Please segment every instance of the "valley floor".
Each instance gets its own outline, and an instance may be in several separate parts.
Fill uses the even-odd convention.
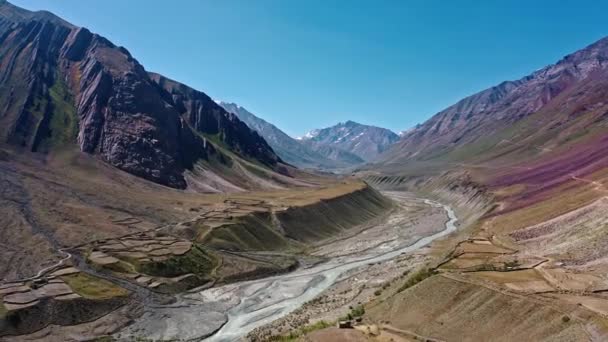
[[[486,202],[486,210],[470,221],[465,213],[460,218],[468,222],[459,232],[432,245],[427,255],[434,272],[419,273],[388,283],[382,292],[366,304],[362,323],[347,331],[334,328],[311,327],[312,331],[297,338],[303,341],[409,341],[416,340],[439,341],[472,341],[476,340],[507,341],[527,340],[536,341],[605,341],[608,337],[608,279],[606,275],[606,172],[602,171],[589,176],[567,176],[565,184],[558,188],[544,187],[552,196],[538,196],[530,185],[487,189],[458,178],[445,178],[435,183],[426,183],[424,189],[458,208],[458,204],[475,208],[477,202]],[[394,187],[404,179],[385,178]],[[528,200],[523,206],[521,198]]]
[[[328,240],[314,247],[310,254],[324,261],[310,264],[287,274],[256,280],[231,284],[180,296],[176,303],[147,309],[143,316],[115,337],[126,340],[141,336],[154,339],[196,339],[211,335],[210,341],[231,341],[250,332],[249,338],[255,340],[291,331],[304,324],[321,320],[333,320],[349,311],[349,307],[367,301],[382,289],[386,281],[397,278],[425,261],[425,254],[419,250],[435,238],[442,236],[455,228],[442,206],[431,202],[427,203],[406,193],[392,193],[388,195],[398,203],[391,213],[351,231],[346,235]],[[446,221],[450,221],[449,230],[445,226]]]
[[[299,334],[302,328],[312,325],[335,325],[337,321],[346,316],[352,309],[365,304],[378,297],[389,287],[390,283],[406,278],[409,274],[419,269],[430,260],[428,243],[449,233],[454,231],[456,219],[451,209],[430,201],[417,198],[414,194],[406,192],[384,192],[397,203],[397,207],[392,214],[381,222],[376,222],[353,234],[333,239],[322,244],[317,245],[313,253],[347,265],[349,261],[371,258],[366,262],[344,270],[331,285],[317,296],[289,314],[257,329],[248,334],[247,339],[255,341],[276,338],[280,335],[292,336]],[[347,340],[358,341],[352,336],[346,336]],[[386,257],[372,257],[376,255],[386,255]]]

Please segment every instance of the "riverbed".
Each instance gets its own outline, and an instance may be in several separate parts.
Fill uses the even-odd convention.
[[[313,299],[338,281],[342,275],[352,270],[387,261],[404,254],[411,253],[456,230],[457,217],[450,207],[430,200],[413,198],[409,193],[389,192],[385,195],[392,197],[399,206],[385,221],[367,229],[352,237],[336,241],[318,248],[317,253],[331,256],[328,261],[305,268],[298,269],[290,273],[257,280],[241,282],[181,295],[176,303],[147,310],[142,317],[117,337],[143,336],[154,339],[177,339],[214,341],[235,341],[245,336],[254,329],[265,325],[287,315]],[[413,221],[407,208],[420,207],[421,203],[435,210],[442,209],[444,218],[441,223],[436,217],[428,222],[424,222],[426,214]]]

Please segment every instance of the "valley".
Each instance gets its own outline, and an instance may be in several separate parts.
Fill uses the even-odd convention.
[[[433,241],[454,231],[457,219],[451,209],[430,201],[417,199],[408,194],[394,193],[389,196],[397,201],[397,208],[379,222],[357,228],[358,232],[353,235],[317,246],[311,254],[323,260],[307,265],[287,274],[246,282],[231,284],[184,295],[177,302],[165,307],[157,307],[146,313],[128,329],[127,333],[119,333],[119,338],[139,333],[156,339],[167,340],[178,338],[195,339],[210,335],[209,341],[232,341],[242,337],[254,329],[289,314],[330,287],[336,282],[346,282],[353,290],[365,284],[367,288],[353,298],[329,312],[325,312],[322,316],[337,317],[337,313],[345,310],[356,301],[371,296],[373,291],[382,285],[382,279],[375,279],[375,285],[365,280],[368,266],[394,259],[403,254],[416,251]],[[419,266],[421,260],[402,260],[392,275],[398,278],[399,272]],[[194,317],[207,323],[201,326],[198,322],[184,324]],[[342,276],[346,272],[356,273],[358,279],[352,280],[353,275]],[[362,243],[368,244],[368,248],[361,248]]]
[[[0,305],[0,341],[297,341],[301,342],[478,341],[608,341],[608,38],[604,38],[515,80],[503,82],[463,98],[399,135],[388,129],[331,116],[325,123],[343,121],[296,138],[236,103],[216,101],[205,92],[147,69],[124,47],[46,11],[30,11],[0,0]],[[322,107],[322,113],[341,112],[348,101],[336,95],[337,107],[305,94],[295,101],[290,87],[301,81],[293,77],[266,108],[291,108],[282,101]],[[364,96],[346,95],[359,111],[384,107],[385,79]],[[221,53],[229,44],[213,45],[198,37],[187,46],[205,45],[204,55],[214,55],[219,65],[229,59]],[[239,100],[263,94],[257,89],[226,92],[234,83],[219,88]],[[366,122],[381,111],[352,117]],[[330,83],[323,83],[323,92],[338,92]],[[213,84],[211,73],[208,80],[196,80],[196,84]],[[195,67],[213,71],[214,65],[199,64]],[[320,122],[306,123],[306,129],[323,126]],[[353,92],[367,83],[351,82]],[[370,76],[360,69],[353,75]]]
[[[5,179],[5,191],[21,195],[20,202],[10,202],[11,197],[5,196],[4,219],[22,224],[7,223],[2,233],[16,248],[2,249],[3,256],[12,262],[3,265],[1,340],[40,339],[56,340],[90,338],[118,333],[131,322],[152,312],[160,313],[176,304],[182,314],[190,312],[174,301],[195,288],[218,288],[246,280],[263,278],[292,271],[304,265],[325,261],[326,256],[310,254],[309,250],[315,242],[338,236],[367,222],[371,224],[393,211],[393,202],[359,180],[348,178],[341,180],[311,175],[298,178],[299,185],[288,189],[273,189],[225,194],[202,194],[163,187],[105,166],[95,159],[70,151],[49,155],[43,160],[34,160],[28,154],[20,155],[7,148],[0,163]],[[199,308],[193,306],[191,320],[199,317]],[[33,224],[43,236],[31,233]],[[218,309],[213,317],[223,317],[224,313]],[[67,190],[72,195],[67,201],[64,195]],[[101,171],[91,175],[92,168]],[[136,333],[137,338],[149,335]]]

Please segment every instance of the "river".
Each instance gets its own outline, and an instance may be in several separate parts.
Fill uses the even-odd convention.
[[[132,324],[115,336],[119,340],[129,341],[142,336],[155,340],[203,340],[213,342],[238,340],[255,329],[287,315],[315,297],[338,281],[346,271],[395,258],[401,254],[415,251],[456,230],[457,217],[451,207],[429,200],[415,199],[404,193],[390,191],[387,195],[399,203],[415,201],[439,208],[443,208],[448,217],[442,230],[432,221],[429,226],[434,227],[426,235],[413,232],[406,228],[406,222],[410,217],[407,211],[398,210],[390,215],[384,222],[374,226],[371,230],[387,227],[392,228],[387,230],[379,229],[383,242],[366,247],[358,245],[362,249],[355,253],[332,257],[328,261],[305,268],[301,268],[289,273],[261,279],[230,284],[201,291],[195,291],[179,295],[174,303],[147,307],[144,313]],[[331,249],[346,249],[345,245],[339,243],[330,245]],[[361,233],[360,237],[367,241],[368,236],[375,234],[370,231]],[[397,233],[401,234],[401,239],[394,238]]]
[[[401,247],[388,252],[379,252],[383,248],[378,248],[377,254],[370,252],[368,256],[352,257],[338,257],[319,265],[306,269],[297,270],[291,273],[263,279],[227,285],[230,289],[223,287],[206,290],[200,294],[207,300],[217,300],[224,294],[233,296],[237,294],[242,296],[238,303],[227,312],[227,322],[212,336],[204,341],[220,342],[237,340],[256,328],[271,322],[286,315],[311,300],[329,287],[346,271],[372,263],[382,262],[396,257],[403,253],[412,252],[456,230],[457,217],[451,207],[429,200],[423,200],[427,204],[438,207],[443,207],[449,218],[445,225],[445,229],[435,234],[420,239],[413,244]]]

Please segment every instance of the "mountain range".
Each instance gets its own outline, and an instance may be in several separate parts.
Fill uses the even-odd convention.
[[[332,154],[326,155],[291,137],[278,128],[274,125],[256,116],[243,107],[234,103],[222,102],[218,103],[229,112],[235,115],[252,129],[261,135],[284,161],[291,164],[302,168],[306,168],[326,170],[335,170],[349,167],[364,162],[347,151],[341,151],[335,150]]]
[[[228,111],[204,93],[155,73],[148,72],[125,48],[116,46],[106,39],[83,28],[74,26],[48,12],[29,12],[3,1],[0,10],[1,69],[0,74],[0,105],[3,109],[1,140],[13,146],[44,154],[75,146],[84,152],[96,155],[115,167],[160,184],[182,189],[196,183],[199,189],[217,190],[217,183],[211,187],[206,179],[231,177],[228,188],[237,189],[251,187],[239,181],[243,173],[240,165],[235,171],[231,160],[240,164],[253,159],[271,172],[288,173],[281,157],[289,163],[303,168],[332,169],[348,168],[368,161],[397,138],[391,131],[349,122],[321,130],[318,137],[304,141],[292,139],[272,125],[259,119],[239,106],[224,104]],[[234,172],[225,173],[225,167],[232,168]],[[349,140],[344,134],[354,134]]]
[[[224,109],[236,115],[252,129],[258,132],[269,144],[283,160],[299,167],[327,170],[337,170],[357,166],[373,160],[382,152],[399,139],[398,135],[387,129],[365,125],[350,121],[326,128],[313,130],[304,136],[294,139],[272,124],[260,118],[241,106],[234,103],[218,102]]]

